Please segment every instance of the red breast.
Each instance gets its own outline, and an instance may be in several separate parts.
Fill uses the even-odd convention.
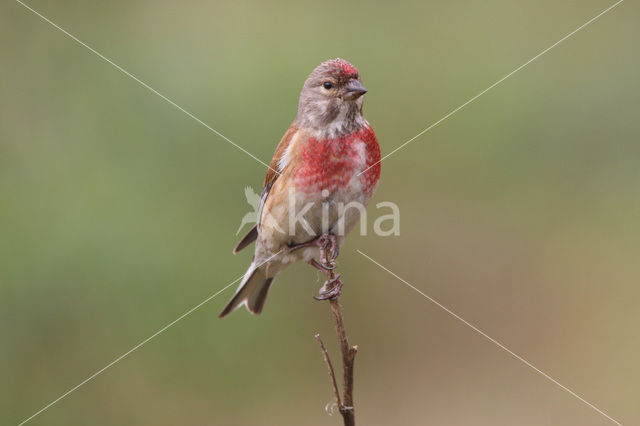
[[[316,193],[326,189],[331,193],[347,186],[354,175],[364,170],[369,169],[359,177],[361,181],[363,190],[368,196],[372,195],[380,176],[380,148],[376,136],[369,124],[348,135],[331,138],[321,138],[311,137],[300,147],[299,166],[294,178],[295,189],[308,193]]]

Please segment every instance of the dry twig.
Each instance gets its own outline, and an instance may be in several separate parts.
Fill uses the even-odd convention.
[[[328,353],[319,335],[315,336],[321,347],[324,359],[328,368],[338,408],[343,418],[345,426],[355,426],[355,412],[353,398],[354,374],[354,362],[357,351],[357,346],[351,346],[348,340],[344,323],[341,306],[338,299],[339,295],[329,300],[340,348],[342,353],[343,375],[343,398],[341,399],[333,367]],[[334,265],[328,260],[326,266],[328,270],[327,277],[329,281],[335,280],[336,276],[333,270]],[[330,259],[329,249],[325,248],[325,254],[324,259]]]

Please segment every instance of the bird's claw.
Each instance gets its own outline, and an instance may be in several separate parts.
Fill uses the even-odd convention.
[[[321,271],[322,271],[326,276],[327,272],[333,271],[336,267],[336,265],[333,261],[331,264],[324,264],[319,262],[314,259],[311,259],[308,263],[315,268]]]
[[[339,254],[339,248],[336,236],[332,234],[324,234],[318,237],[318,246],[320,249],[320,262],[326,265],[332,265],[337,258]],[[329,256],[327,259],[326,253],[329,252]]]
[[[325,300],[334,299],[340,296],[343,284],[340,278],[340,274],[336,274],[334,278],[326,281],[320,289],[318,296],[312,296],[317,300],[321,301]]]

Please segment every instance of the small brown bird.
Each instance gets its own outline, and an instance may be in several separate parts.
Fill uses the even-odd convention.
[[[380,176],[380,148],[374,132],[362,113],[363,96],[367,91],[363,86],[357,69],[344,59],[327,60],[313,70],[304,84],[299,100],[297,116],[281,140],[275,152],[265,179],[258,215],[258,222],[240,242],[235,249],[236,253],[255,241],[254,259],[233,297],[219,315],[223,317],[244,304],[251,313],[258,314],[262,311],[268,291],[275,276],[291,264],[299,260],[304,260],[326,273],[327,260],[322,257],[321,247],[329,246],[334,259],[345,237],[359,220],[362,211],[374,193]],[[336,297],[342,284],[338,277],[322,292],[321,299]]]

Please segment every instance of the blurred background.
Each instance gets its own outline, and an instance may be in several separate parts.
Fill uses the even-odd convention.
[[[638,4],[625,2],[384,162],[380,185],[368,213],[377,218],[374,202],[393,201],[401,208],[401,235],[378,237],[353,235],[341,252],[340,268],[346,283],[342,299],[350,340],[361,348],[356,361],[356,412],[359,425],[605,425],[611,422],[355,252],[360,249],[622,423],[640,424],[640,164]],[[252,253],[232,254],[241,218],[249,209],[243,187],[261,188],[265,168],[20,5],[9,0],[0,5],[0,357],[0,424],[17,424],[245,272]],[[332,2],[88,1],[30,0],[29,5],[266,162],[295,115],[300,88],[309,72],[325,58],[344,57],[359,68],[367,89],[365,112],[387,153],[609,6],[613,1]],[[279,277],[260,318],[241,310],[222,321],[216,316],[234,290],[226,291],[31,421],[32,425],[339,425],[341,418],[324,413],[332,393],[314,333],[320,332],[338,364],[339,358],[328,305],[310,298],[322,281],[307,265],[296,265]]]

